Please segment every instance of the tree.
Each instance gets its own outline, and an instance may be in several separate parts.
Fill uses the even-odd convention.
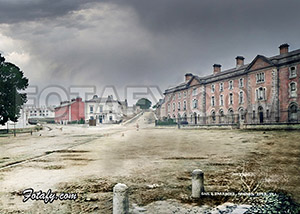
[[[0,124],[3,125],[9,120],[16,122],[20,116],[20,110],[23,104],[27,102],[27,97],[26,93],[21,93],[20,90],[25,90],[28,86],[28,79],[24,75],[20,68],[13,64],[8,62],[5,62],[5,58],[0,55]]]
[[[140,106],[141,109],[149,109],[151,106],[152,102],[149,100],[145,98],[142,98],[138,100],[136,104],[136,106]]]

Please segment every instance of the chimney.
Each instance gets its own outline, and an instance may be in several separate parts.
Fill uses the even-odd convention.
[[[82,98],[78,97],[76,98],[76,102],[82,102]]]
[[[238,56],[234,59],[236,59],[236,68],[238,68],[244,65],[244,57],[242,56]]]
[[[280,55],[283,54],[285,54],[289,52],[289,45],[286,43],[279,46],[280,51]]]
[[[185,76],[185,82],[188,82],[193,76],[193,74],[191,73],[186,73]]]
[[[220,73],[221,71],[221,65],[219,64],[214,64],[213,67],[213,73],[214,75]]]

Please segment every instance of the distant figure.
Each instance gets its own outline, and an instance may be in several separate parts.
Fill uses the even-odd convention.
[[[139,131],[139,124],[136,125],[137,131]]]

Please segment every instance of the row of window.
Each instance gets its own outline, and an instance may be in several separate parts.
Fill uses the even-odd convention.
[[[48,116],[48,114],[39,114],[39,116]],[[32,114],[29,115],[31,116],[38,116],[38,114],[36,114],[32,113]]]
[[[43,113],[41,112],[45,113],[44,112],[48,113],[48,110],[44,111],[46,110],[38,110],[40,111],[34,110],[36,111],[30,111],[30,113],[38,113],[36,112]]]
[[[183,110],[186,110],[186,101],[183,101]],[[181,110],[181,102],[178,102],[178,106],[177,104],[178,110]],[[196,106],[193,108],[197,108],[197,101],[195,101],[195,103],[193,99],[193,105]],[[173,104],[172,108],[173,106],[173,111],[177,110],[176,109],[176,105],[174,102]],[[170,104],[168,104],[168,111],[169,113],[171,109],[170,108]]]
[[[233,80],[230,80],[228,83],[228,88],[229,90],[233,90],[234,87]],[[244,86],[244,78],[240,78],[239,81],[239,88],[243,88]],[[224,91],[224,83],[222,82],[220,83],[219,84],[219,91],[222,92]],[[214,93],[215,91],[215,86],[213,83],[211,86],[211,93]]]
[[[244,92],[242,91],[240,91],[239,96],[239,104],[245,103],[244,102]],[[221,94],[219,97],[219,105],[222,106],[224,105],[224,95]],[[229,93],[229,97],[228,101],[229,105],[233,105],[233,93]],[[216,104],[215,100],[215,96],[212,96],[211,99],[211,106],[215,106]]]
[[[256,89],[256,100],[266,100],[266,88],[265,88],[259,87],[261,88]],[[256,74],[256,83],[264,83],[265,81],[265,72],[261,72]],[[297,76],[297,70],[295,66],[293,66],[289,68],[289,78],[293,78]],[[290,83],[290,96],[295,98],[296,94],[296,83],[292,82],[294,83]],[[233,90],[234,86],[234,80],[230,80],[229,82],[228,80],[228,88],[229,90]],[[239,85],[238,83],[239,88],[243,88],[244,86],[244,78],[240,78],[239,81]],[[219,91],[222,92],[224,91],[224,83],[222,82],[220,83],[219,84]],[[239,98],[239,103],[243,103],[243,93],[242,95],[240,91]],[[215,84],[211,84],[211,93],[215,93]],[[233,94],[229,94],[229,104],[232,104],[233,96]],[[193,88],[192,95],[195,96],[199,93],[197,93],[197,88]],[[220,95],[220,105],[223,105],[223,100],[223,95]],[[186,90],[185,92],[182,92],[184,98],[186,98],[187,94]],[[180,92],[177,95],[179,100],[182,96]],[[214,96],[212,96],[212,107],[213,105],[214,101]],[[171,95],[169,95],[169,100],[171,100]],[[173,96],[173,100],[175,100],[175,96]],[[193,106],[197,106],[196,104],[194,105],[193,103]]]
[[[262,101],[267,99],[266,92],[267,89],[264,87],[260,87],[256,89],[256,95],[255,97],[257,101]],[[293,83],[290,83],[290,96],[293,97],[297,96],[297,86],[295,82],[291,82]],[[245,103],[244,102],[244,93],[245,92],[241,91],[239,93],[239,104]],[[219,105],[222,106],[224,105],[224,96],[222,93],[219,97]],[[233,105],[233,93],[229,93],[229,97],[228,102],[229,105]],[[197,108],[198,104],[198,100],[197,99],[193,99],[192,103],[192,107],[195,108]],[[211,106],[215,106],[216,105],[215,96],[212,96],[211,99]],[[186,110],[186,101],[183,101],[183,110]],[[178,102],[178,110],[181,110],[181,102]],[[174,102],[173,105],[173,111],[175,111],[176,107]],[[168,111],[170,111],[170,104],[168,104]]]
[[[90,113],[94,113],[94,106],[90,106]],[[98,107],[101,109],[99,109],[101,113],[102,111],[103,113],[103,106]]]

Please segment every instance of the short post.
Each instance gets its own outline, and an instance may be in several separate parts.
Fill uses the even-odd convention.
[[[194,169],[192,173],[192,198],[200,198],[201,194],[201,192],[204,192],[204,175],[203,171],[199,169]]]
[[[113,189],[113,214],[128,214],[129,210],[128,192],[128,187],[124,184],[119,183],[115,185]]]

